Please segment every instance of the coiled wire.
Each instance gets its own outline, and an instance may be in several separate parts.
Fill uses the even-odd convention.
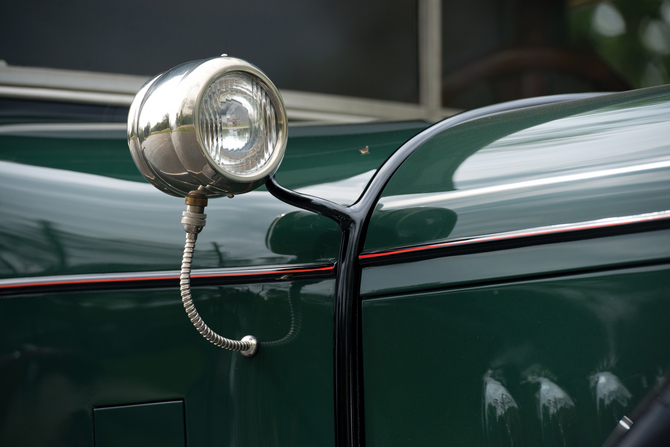
[[[209,328],[199,315],[192,300],[190,289],[190,275],[194,249],[197,236],[195,234],[187,233],[181,268],[180,279],[180,288],[183,305],[190,320],[195,327],[202,336],[216,346],[233,351],[241,351],[244,355],[254,355],[258,345],[255,339],[238,341],[229,339],[221,336]]]

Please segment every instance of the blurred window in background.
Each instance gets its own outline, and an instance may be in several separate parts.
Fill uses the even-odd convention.
[[[263,70],[279,88],[414,103],[418,102],[418,59],[417,0],[390,3],[383,0],[355,1],[299,0],[239,2],[227,0],[194,0],[187,2],[176,0],[70,0],[66,2],[47,0],[4,1],[0,18],[0,57],[10,65],[40,67],[152,76],[183,62],[226,54],[249,61]]]
[[[0,58],[13,66],[28,66],[150,76],[188,60],[210,57],[224,53],[251,61],[261,68],[280,89],[390,101],[411,106],[405,115],[379,115],[385,119],[438,118],[459,109],[469,109],[525,97],[589,91],[617,91],[670,83],[670,0],[414,0],[403,2],[340,0],[235,2],[223,0],[194,0],[188,4],[175,0],[113,0],[56,2],[45,0],[27,0],[5,4],[0,19]]]

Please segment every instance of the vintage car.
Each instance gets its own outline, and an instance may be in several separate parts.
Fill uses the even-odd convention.
[[[241,60],[225,56],[183,64],[148,81],[130,107],[127,93],[90,91],[82,74],[66,89],[29,85],[0,88],[0,172],[2,219],[0,229],[0,446],[408,446],[412,445],[529,446],[666,445],[670,415],[666,376],[670,355],[670,85],[603,95],[575,94],[518,100],[460,113],[431,125],[424,121],[391,121],[330,125],[289,125],[280,94],[261,71]]]

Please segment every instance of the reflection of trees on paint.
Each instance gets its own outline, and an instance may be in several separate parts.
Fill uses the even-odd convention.
[[[573,43],[578,46],[594,48],[599,55],[622,73],[636,88],[670,83],[670,0],[615,0],[610,2],[580,1],[572,1],[576,6],[571,9],[569,14],[570,30]]]

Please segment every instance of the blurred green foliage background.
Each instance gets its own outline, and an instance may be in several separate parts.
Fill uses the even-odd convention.
[[[568,11],[568,21],[571,44],[575,47],[594,50],[606,61],[618,70],[637,88],[670,83],[670,0],[616,0],[608,2],[598,2],[573,0]]]

